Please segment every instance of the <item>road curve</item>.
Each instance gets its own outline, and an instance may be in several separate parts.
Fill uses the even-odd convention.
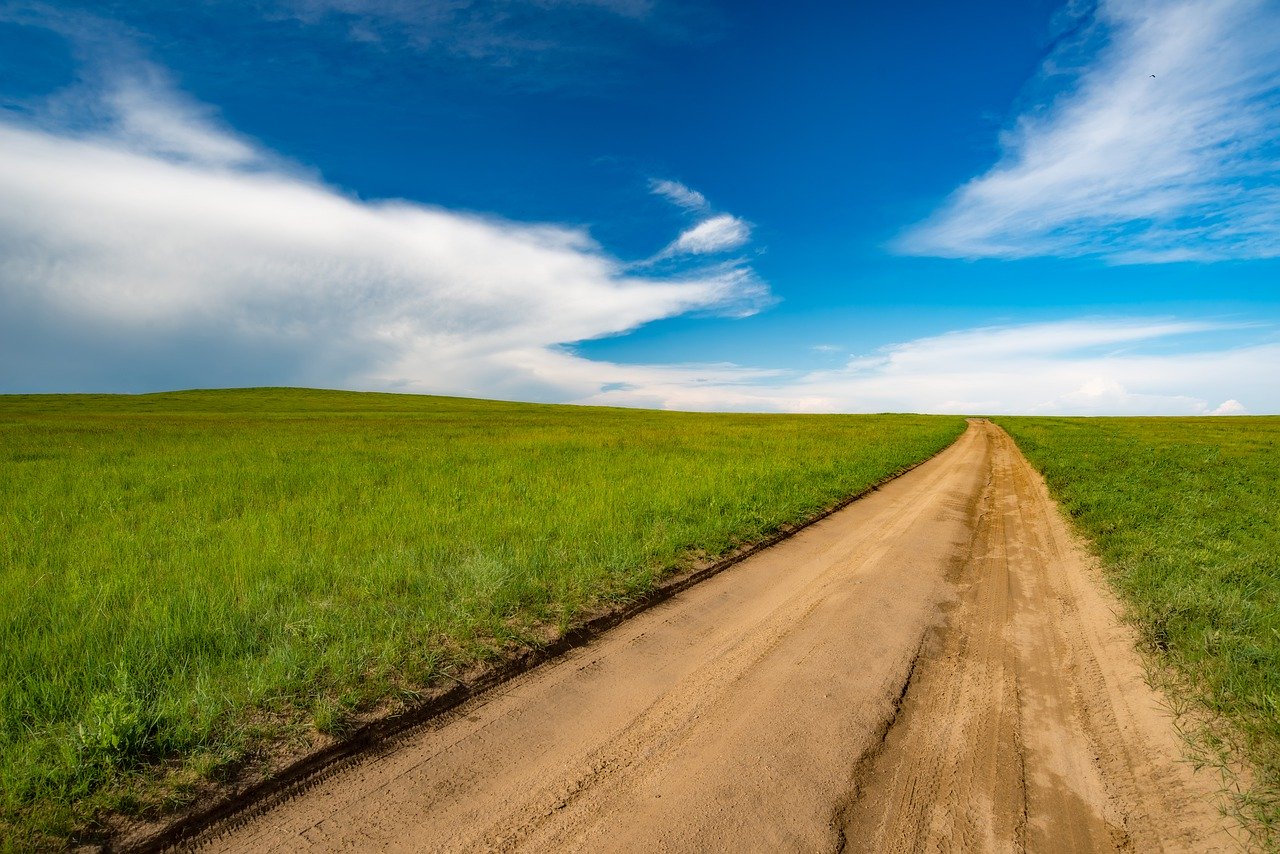
[[[951,448],[920,467],[798,534],[419,729],[393,749],[346,766],[271,810],[213,830],[195,844],[216,851],[757,850],[1209,851],[1238,849],[1212,804],[1215,780],[1179,761],[1179,743],[1133,652],[1131,635],[1115,620],[1113,600],[1054,507],[1042,482],[999,427],[977,420]]]

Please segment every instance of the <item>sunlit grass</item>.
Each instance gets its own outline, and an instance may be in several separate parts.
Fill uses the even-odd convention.
[[[293,726],[340,733],[352,712],[427,686],[446,669],[482,659],[509,642],[529,642],[537,625],[569,626],[592,605],[636,596],[695,554],[719,554],[804,518],[945,447],[965,426],[953,417],[706,415],[512,404],[445,398],[263,389],[141,396],[0,396],[0,810],[0,837],[15,845],[66,837],[100,810],[146,810],[182,792],[138,785],[162,761],[174,781],[212,773]]]
[[[1256,768],[1256,785],[1236,800],[1245,820],[1280,847],[1280,417],[1247,418],[1051,419],[997,418],[1046,478],[1054,494],[1096,545],[1115,587],[1126,599],[1151,651],[1178,673],[1174,694],[1202,756],[1217,761],[1233,750],[1243,751]]]

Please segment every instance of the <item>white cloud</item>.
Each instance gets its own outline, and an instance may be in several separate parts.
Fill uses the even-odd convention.
[[[1248,411],[1238,400],[1230,399],[1225,401],[1209,413],[1210,415],[1221,416],[1247,415]]]
[[[749,241],[751,228],[749,224],[740,218],[727,214],[720,214],[711,217],[686,230],[662,252],[662,256],[713,254],[739,248]]]
[[[840,369],[801,373],[751,372],[731,367],[627,368],[601,372],[635,387],[591,394],[584,402],[655,406],[659,400],[677,408],[852,412],[904,411],[979,414],[1150,415],[1198,415],[1216,412],[1211,402],[1226,398],[1253,411],[1280,412],[1280,344],[1272,340],[1252,341],[1259,328],[1211,322],[1129,319],[1088,319],[968,329],[906,342],[853,358]],[[1192,336],[1206,333],[1237,338],[1233,344],[1191,345]],[[1222,412],[1235,408],[1223,403]]]
[[[1073,85],[1058,98],[1022,115],[1003,141],[1004,155],[990,171],[961,186],[940,210],[900,238],[896,248],[907,253],[953,257],[1100,256],[1122,263],[1280,257],[1280,49],[1280,6],[1269,0],[1102,0],[1088,34],[1086,61]],[[1073,60],[1057,55],[1046,62],[1045,76]]]
[[[680,182],[664,179],[650,179],[649,186],[652,193],[663,197],[677,206],[688,210],[697,211],[706,210],[709,206],[706,197],[701,193],[688,187]]]
[[[165,88],[162,74],[136,74],[104,96],[101,127],[77,132],[0,121],[0,380],[0,386],[13,389],[113,388],[119,390],[193,385],[287,383],[407,389],[536,398],[560,396],[562,390],[536,366],[561,344],[625,331],[647,322],[693,310],[747,313],[767,297],[767,289],[746,267],[721,265],[666,278],[639,277],[579,229],[508,222],[404,202],[361,202],[285,166],[241,137],[219,129],[209,113]]]

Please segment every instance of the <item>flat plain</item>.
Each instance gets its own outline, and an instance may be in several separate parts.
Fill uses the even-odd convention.
[[[94,833],[96,818],[108,813],[152,814],[183,802],[202,783],[282,739],[341,734],[355,712],[381,704],[411,705],[423,687],[520,644],[536,645],[595,606],[639,596],[666,574],[805,519],[944,448],[963,430],[955,417],[703,415],[504,403],[414,396],[260,389],[133,396],[7,396],[0,399],[0,538],[0,838],[19,848]]]

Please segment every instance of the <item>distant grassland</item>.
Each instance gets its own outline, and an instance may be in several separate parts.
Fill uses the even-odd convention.
[[[149,810],[290,728],[339,733],[352,711],[405,698],[446,671],[485,658],[510,642],[536,642],[538,624],[570,625],[591,606],[635,596],[697,555],[718,555],[808,516],[947,446],[965,427],[956,417],[707,415],[515,404],[429,397],[261,389],[140,396],[0,396],[0,842],[18,846],[65,837],[101,810]],[[168,783],[158,788],[141,784],[164,760]]]
[[[1043,472],[1052,491],[1096,545],[1115,587],[1131,605],[1132,614],[1150,647],[1179,674],[1174,696],[1204,756],[1214,762],[1232,742],[1257,766],[1256,787],[1236,800],[1247,821],[1280,847],[1280,417],[1239,418],[1056,419],[1044,418],[998,418],[1032,462]],[[1216,715],[1232,723],[1234,732],[1212,723]]]

